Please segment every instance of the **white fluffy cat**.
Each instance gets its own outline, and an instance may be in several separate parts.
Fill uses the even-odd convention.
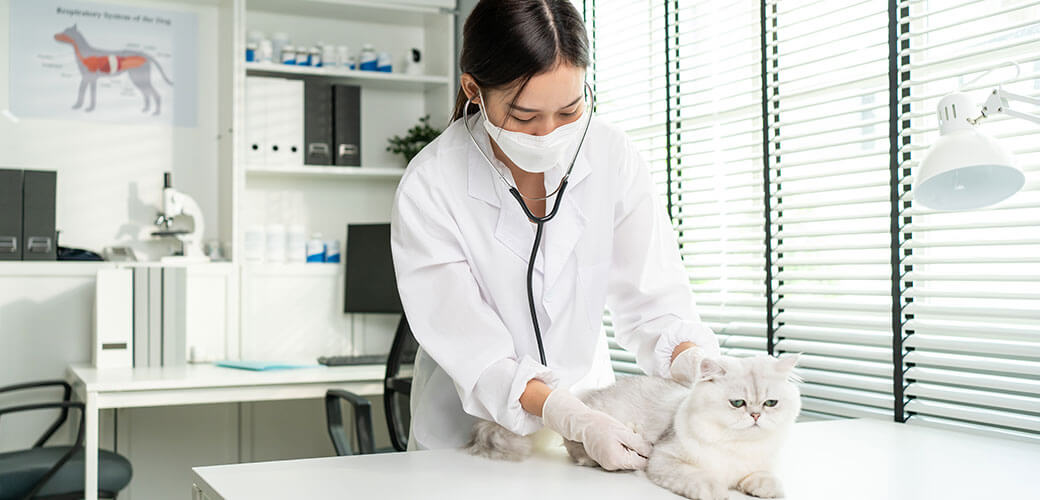
[[[701,359],[696,381],[690,386],[665,378],[641,376],[622,377],[612,386],[591,392],[581,398],[591,408],[605,412],[633,429],[654,445],[646,470],[647,477],[656,484],[691,499],[712,500],[727,498],[729,489],[734,488],[749,495],[766,498],[783,497],[781,483],[774,473],[778,451],[801,409],[798,378],[792,371],[799,355],[788,355],[778,358],[762,355],[745,358],[725,356]],[[471,453],[497,459],[520,460],[530,455],[533,448],[532,438],[519,436],[492,422],[480,421],[467,448]],[[580,442],[564,441],[566,448],[576,462],[583,465],[597,465],[586,453]]]

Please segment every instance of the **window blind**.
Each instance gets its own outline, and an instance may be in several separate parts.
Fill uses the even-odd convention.
[[[701,0],[677,2],[673,77],[676,115],[672,141],[674,152],[671,198],[681,252],[702,320],[718,335],[723,354],[748,355],[766,352],[765,194],[763,187],[763,157],[761,7],[759,0],[737,0],[730,2]]]
[[[888,3],[884,0],[831,3],[812,0],[767,1],[767,103],[774,308],[775,352],[803,352],[801,375],[804,413],[819,416],[874,417],[891,418],[893,406],[890,270],[888,100]]]
[[[998,114],[982,121],[978,127],[1010,150],[1027,179],[1021,192],[988,209],[958,212],[936,212],[914,204],[911,192],[903,192],[904,208],[900,218],[906,391],[906,412],[909,423],[1020,437],[1040,442],[1040,125]],[[928,147],[938,138],[936,104],[941,97],[968,83],[964,90],[980,105],[1000,81],[1007,91],[1040,98],[1040,1],[913,0],[901,2],[906,14],[901,20],[904,45],[901,52],[909,78],[901,84],[901,134],[907,137],[901,149],[901,183],[909,186]],[[1040,109],[1023,103],[1011,103],[1014,110],[1038,113]],[[1000,66],[1003,61],[1017,61],[1020,71]]]
[[[1040,96],[1040,0],[1005,0],[853,0],[837,5],[819,0],[653,1],[583,1],[593,44],[593,80],[601,98],[598,113],[622,126],[639,144],[667,201],[702,317],[718,335],[727,354],[761,353],[771,330],[774,352],[803,352],[804,416],[907,418],[907,422],[1040,441],[1040,146],[1040,127],[1001,115],[984,119],[981,129],[1009,147],[1026,176],[1025,188],[1011,199],[981,211],[943,213],[916,206],[909,188],[921,158],[938,136],[934,111],[938,99],[961,86],[980,103],[998,83],[1017,95]],[[611,343],[616,370],[638,374],[633,357]],[[1015,110],[1040,113],[1036,106],[1013,102]],[[1004,60],[1017,60],[1019,72],[1001,65]],[[769,252],[763,240],[768,219]]]
[[[659,0],[597,0],[584,2],[584,14],[592,48],[593,63],[587,78],[591,81],[597,98],[596,113],[604,119],[624,130],[637,146],[647,163],[664,204],[668,187],[669,123],[669,100],[668,53],[666,49],[666,4]],[[635,363],[635,355],[624,350],[614,341],[612,321],[609,312],[604,314],[604,327],[610,347],[612,361],[616,373],[644,373]]]

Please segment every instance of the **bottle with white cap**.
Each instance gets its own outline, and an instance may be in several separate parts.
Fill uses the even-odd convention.
[[[287,261],[301,263],[306,261],[306,246],[307,242],[306,238],[305,229],[302,224],[294,224],[289,227],[288,234]]]
[[[259,262],[263,261],[265,257],[266,239],[266,234],[263,225],[251,225],[246,230],[244,236],[244,254],[245,260],[253,262]]]
[[[368,71],[377,71],[378,67],[378,57],[371,44],[363,44],[359,58],[358,65],[358,69]]]
[[[334,240],[327,240],[325,243],[325,262],[330,263],[336,263],[340,262],[340,244],[339,240],[332,239]]]
[[[266,229],[266,253],[265,257],[268,262],[285,262],[286,258],[286,250],[287,246],[285,225],[280,224],[269,224]]]
[[[308,241],[306,249],[306,262],[311,263],[320,263],[325,261],[325,247],[321,233],[313,233],[310,241]]]

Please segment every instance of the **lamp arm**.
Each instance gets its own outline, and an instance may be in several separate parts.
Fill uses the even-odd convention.
[[[1009,101],[1017,101],[1024,102],[1036,105],[1040,105],[1040,99],[1008,92],[1000,88],[992,91],[980,110],[982,116],[974,121],[998,113],[1003,113],[1013,117],[1020,118],[1040,124],[1040,115],[1036,115],[1017,111],[1010,109]]]

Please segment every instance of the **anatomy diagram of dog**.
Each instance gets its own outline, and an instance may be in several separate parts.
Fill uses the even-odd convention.
[[[92,47],[74,25],[53,37],[58,41],[70,44],[74,50],[81,77],[77,101],[71,108],[78,109],[83,106],[85,93],[89,86],[90,92],[90,104],[83,110],[90,112],[95,108],[97,80],[102,77],[114,77],[126,73],[132,82],[140,91],[144,99],[144,106],[141,112],[148,112],[151,108],[152,101],[154,101],[153,115],[159,115],[161,111],[161,98],[151,82],[151,68],[153,64],[162,77],[169,85],[173,85],[163,69],[153,57],[143,52],[127,50],[108,51]]]

